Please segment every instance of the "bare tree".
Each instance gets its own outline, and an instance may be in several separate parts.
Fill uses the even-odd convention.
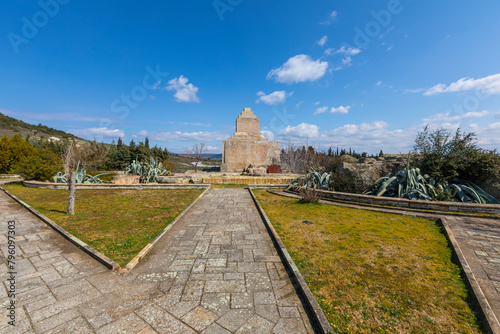
[[[67,214],[75,215],[74,208],[76,197],[76,172],[77,167],[84,168],[97,167],[103,164],[107,158],[107,149],[103,144],[99,145],[95,140],[89,144],[80,146],[74,141],[70,141],[63,147],[61,155],[65,174],[68,179],[68,184],[69,196]]]
[[[70,178],[68,183],[69,193],[69,199],[68,203],[67,214],[71,215],[75,215],[74,208],[76,197],[76,172],[71,170],[70,174]]]
[[[194,159],[194,160],[193,164],[195,169],[195,174],[198,170],[198,165],[202,156],[203,152],[207,150],[205,147],[205,143],[201,143],[199,144],[195,144],[190,148],[186,149],[185,153],[187,154]]]

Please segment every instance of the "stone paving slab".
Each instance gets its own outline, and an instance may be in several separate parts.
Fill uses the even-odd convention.
[[[500,333],[500,326],[498,320],[500,317],[500,223],[494,221],[478,218],[474,219],[457,217],[446,217],[446,222],[472,274],[472,278],[476,280],[480,290],[478,298],[479,303],[483,303],[483,312],[484,312],[491,330],[495,333]],[[472,286],[473,289],[477,287]]]
[[[309,319],[247,190],[239,189],[212,189],[194,205],[160,241],[141,264],[124,275],[109,270],[81,251],[0,191],[0,272],[3,286],[0,290],[0,304],[4,313],[8,304],[5,260],[8,255],[7,242],[7,221],[16,220],[16,328],[9,326],[3,313],[0,319],[0,333],[241,333],[314,333]]]

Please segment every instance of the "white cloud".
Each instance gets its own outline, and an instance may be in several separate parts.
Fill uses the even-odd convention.
[[[296,109],[299,109],[300,107],[304,102],[305,101],[300,101],[296,104],[295,108],[296,106]]]
[[[219,152],[222,150],[218,147],[212,146],[206,146],[205,149],[210,152]]]
[[[314,106],[316,106],[320,104],[320,101],[318,101],[314,103]]]
[[[274,140],[274,133],[270,131],[266,130],[261,130],[263,131],[260,131],[262,135],[269,140]]]
[[[290,138],[314,138],[318,137],[319,133],[319,126],[310,124],[304,123],[299,124],[299,125],[292,127],[289,125],[284,129],[280,130],[279,135]]]
[[[449,92],[458,92],[463,91],[476,90],[480,91],[485,94],[500,94],[500,73],[497,74],[478,79],[470,78],[463,78],[447,86],[444,84],[440,83],[425,91],[424,95],[429,96]]]
[[[149,135],[147,134],[149,134],[147,130],[142,130],[138,132],[133,135],[131,135],[135,138],[143,138],[147,136]]]
[[[92,139],[97,138],[117,138],[119,137],[124,138],[125,134],[123,130],[117,129],[109,129],[106,127],[93,127],[91,128],[77,129],[69,130],[69,132],[77,136],[84,138],[88,138]]]
[[[328,36],[326,35],[324,35],[320,40],[315,43],[322,47],[325,45],[328,39]]]
[[[470,119],[481,118],[486,116],[490,114],[490,112],[485,110],[480,112],[475,111],[466,113],[462,115],[455,115],[449,112],[436,114],[422,119],[423,123],[431,123],[429,124],[444,122],[456,122],[460,121],[464,119]]]
[[[362,49],[343,46],[342,47],[334,52],[334,54],[343,54],[351,56],[354,56],[362,52],[361,51],[361,50]]]
[[[312,114],[315,115],[321,114],[327,111],[329,107],[328,106],[324,106],[322,107],[318,107],[314,113]]]
[[[491,123],[483,127],[479,127],[476,123],[475,126],[470,126],[470,130],[477,134],[477,142],[480,147],[486,149],[498,149],[500,146],[500,136],[497,135],[500,131],[500,122],[494,122],[496,123]]]
[[[329,56],[333,54],[334,54],[335,48],[329,48],[325,50],[324,53]]]
[[[177,102],[194,102],[199,103],[200,101],[196,94],[197,94],[199,88],[194,86],[192,83],[188,83],[189,79],[181,75],[180,77],[172,79],[168,83],[166,90],[176,90],[174,96]]]
[[[352,62],[352,57],[357,55],[362,52],[360,48],[346,47],[345,45],[338,49],[330,48],[326,49],[324,53],[328,56],[334,55],[341,56],[343,57],[340,64],[339,64],[333,68],[334,72],[342,69],[347,66],[351,66]]]
[[[179,131],[165,132],[149,132],[144,130],[138,132],[133,136],[138,137],[143,137],[148,136],[152,140],[163,142],[184,141],[206,142],[227,140],[230,136],[228,134],[221,132],[210,132],[206,131],[192,132],[183,132]]]
[[[377,86],[381,86],[382,85],[382,81],[378,81],[376,84]]]
[[[423,119],[421,124],[403,129],[392,129],[388,122],[380,120],[355,124],[345,124],[332,130],[319,133],[319,126],[303,123],[294,127],[289,126],[279,132],[279,139],[283,142],[301,143],[308,133],[313,144],[325,149],[330,146],[344,148],[352,148],[359,152],[378,153],[381,148],[386,153],[406,153],[413,149],[414,141],[418,131],[422,130],[428,123],[431,131],[442,127],[453,133],[460,126],[464,132],[476,132],[479,146],[485,149],[498,149],[500,145],[500,137],[498,133],[500,129],[500,122],[495,122],[494,113],[486,111],[468,113],[451,119],[444,114],[433,115]],[[461,123],[464,119],[471,120],[482,120],[477,123]],[[492,121],[488,123],[488,119],[480,119],[483,117],[491,117]],[[426,122],[432,119],[432,123]]]
[[[411,149],[413,141],[417,132],[412,129],[403,130],[399,129],[393,130],[389,130],[389,124],[383,121],[375,121],[371,123],[351,124],[346,124],[333,130],[323,133],[320,140],[330,144],[335,147],[347,148],[351,147],[360,152],[367,151],[365,152],[377,153],[381,148],[386,153],[392,153],[407,152]]]
[[[330,113],[335,114],[333,113],[345,114],[349,113],[351,106],[345,106],[347,107],[341,106],[337,108],[333,107],[331,108]]]
[[[329,14],[327,19],[323,21],[320,22],[320,24],[325,25],[329,25],[334,21],[335,21],[338,15],[338,12],[334,10]]]
[[[342,59],[342,64],[345,65],[350,66],[352,62],[352,58],[349,56]]]
[[[274,105],[278,104],[283,103],[285,102],[287,97],[292,96],[293,92],[287,94],[286,91],[276,91],[270,94],[267,95],[263,92],[261,91],[256,94],[260,97],[256,100],[256,103],[262,102],[268,105]]]
[[[319,79],[324,76],[328,67],[328,62],[323,62],[319,60],[314,60],[308,55],[301,54],[290,58],[289,60],[280,67],[271,70],[267,75],[267,79],[273,79],[277,82],[290,84],[296,82],[314,81]]]

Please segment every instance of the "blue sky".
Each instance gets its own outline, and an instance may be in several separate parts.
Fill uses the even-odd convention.
[[[432,128],[442,127],[476,132],[481,146],[488,149],[500,148],[500,84],[499,1],[472,2],[463,0],[431,2],[405,0],[301,1],[226,0],[206,1],[95,1],[57,0],[23,1],[3,1],[0,7],[0,112],[33,123],[42,123],[86,138],[109,142],[121,135],[126,142],[149,137],[151,142],[175,152],[182,152],[195,143],[205,142],[211,152],[221,152],[221,142],[234,132],[235,119],[244,107],[251,107],[260,119],[261,129],[267,138],[297,145],[308,143],[322,149],[339,146],[374,153],[382,149],[387,153],[408,152],[416,134],[426,123]]]

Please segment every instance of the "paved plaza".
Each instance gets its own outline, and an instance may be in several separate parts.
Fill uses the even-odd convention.
[[[0,300],[3,311],[0,333],[142,333],[314,333],[313,327],[247,190],[241,189],[211,189],[163,236],[144,260],[130,272],[122,274],[109,270],[80,250],[0,191],[0,256],[2,277],[8,277],[6,262],[8,221],[16,221],[16,327],[7,326],[7,282],[3,279]],[[495,317],[500,318],[500,222],[490,219],[447,217],[447,222]]]
[[[454,217],[447,217],[447,222],[465,258],[487,301],[491,308],[492,313],[491,318],[495,330],[500,331],[500,327],[497,320],[500,319],[500,221],[496,220]]]
[[[241,189],[211,189],[184,215],[154,247],[145,260],[128,273],[120,274],[109,270],[70,243],[6,195],[0,190],[0,259],[3,264],[7,255],[7,221],[16,221],[16,272],[16,327],[7,326],[6,309],[8,304],[5,265],[1,266],[3,287],[0,291],[1,309],[0,333],[142,333],[284,333],[314,333],[308,317],[247,190]]]

